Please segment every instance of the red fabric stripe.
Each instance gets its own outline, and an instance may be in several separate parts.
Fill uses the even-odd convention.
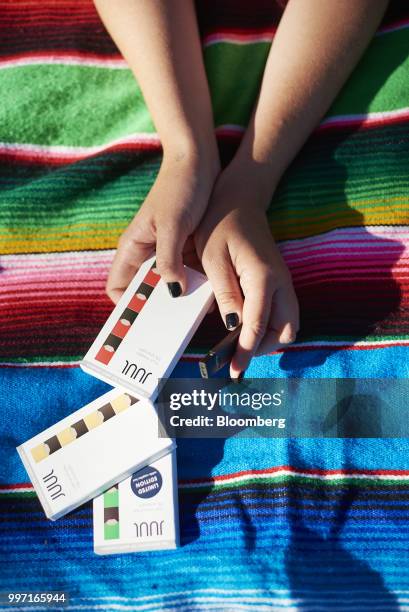
[[[320,341],[316,341],[313,346],[311,345],[300,346],[294,345],[290,345],[285,349],[280,349],[267,354],[271,355],[280,354],[289,351],[329,351],[332,353],[347,350],[368,350],[385,349],[400,346],[408,346],[408,343],[401,340],[397,339],[390,343],[385,343],[379,342],[371,344],[370,342],[364,345],[358,345],[352,344],[353,341],[347,341],[343,344],[333,345],[325,344],[323,340],[321,345]]]
[[[8,55],[2,55],[0,59],[1,62],[6,61],[33,60],[45,58],[67,59],[74,58],[85,61],[88,60],[115,61],[123,58],[119,52],[109,54],[104,54],[92,51],[82,52],[76,48],[72,49],[56,49],[54,52],[51,48],[43,52],[42,50],[16,53]]]
[[[156,151],[161,152],[161,146],[154,142],[141,142],[137,143],[126,143],[109,146],[101,152],[86,154],[81,153],[73,154],[68,153],[63,155],[46,150],[35,153],[24,151],[14,151],[0,150],[0,161],[3,160],[11,162],[26,163],[36,165],[57,166],[75,163],[83,159],[87,159],[103,155],[109,153],[115,153]]]
[[[16,490],[24,488],[28,488],[33,489],[33,485],[30,483],[16,483],[14,484],[0,484],[0,490],[12,489],[16,489]]]
[[[409,470],[405,469],[362,469],[358,470],[354,469],[345,469],[339,470],[331,469],[309,468],[301,468],[288,465],[281,465],[263,469],[246,470],[220,475],[216,475],[210,478],[192,479],[180,480],[179,482],[185,485],[206,483],[210,481],[215,482],[223,482],[238,477],[258,475],[272,475],[285,470],[297,475],[307,474],[311,476],[317,475],[320,476],[344,476],[348,477],[359,476],[370,476],[374,477],[379,476],[409,476]],[[0,484],[0,490],[5,490],[12,489],[17,490],[25,488],[33,489],[32,483],[10,483],[8,484]]]

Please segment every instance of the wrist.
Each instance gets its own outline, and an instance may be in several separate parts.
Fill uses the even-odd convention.
[[[238,151],[238,153],[231,163],[229,169],[237,179],[242,187],[243,191],[249,194],[244,200],[253,208],[255,207],[265,211],[269,208],[274,193],[279,180],[273,164],[254,159],[251,155],[247,154],[242,151]]]
[[[187,168],[194,172],[198,172],[205,177],[214,182],[220,171],[220,160],[215,135],[213,134],[209,136],[180,136],[172,138],[166,140],[162,140],[163,154],[163,159],[164,163]]]

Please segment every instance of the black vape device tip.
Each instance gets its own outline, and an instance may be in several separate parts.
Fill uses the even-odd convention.
[[[199,367],[202,378],[208,378],[219,370],[228,363],[230,362],[236,350],[237,342],[241,329],[241,325],[231,332],[209,351],[207,355],[203,359],[199,361]]]

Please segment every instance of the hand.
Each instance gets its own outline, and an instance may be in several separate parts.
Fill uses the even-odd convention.
[[[299,327],[299,309],[290,274],[273,239],[264,210],[267,206],[263,192],[263,182],[259,181],[256,172],[246,172],[245,168],[235,166],[234,161],[218,178],[206,213],[194,235],[195,244],[204,269],[212,285],[221,315],[228,329],[233,329],[243,322],[237,349],[230,366],[230,375],[235,379],[246,368],[252,356],[264,354],[293,342]]]
[[[205,211],[218,170],[218,162],[207,164],[200,160],[200,168],[198,158],[189,156],[184,157],[170,156],[165,153],[161,167],[156,180],[144,203],[119,240],[117,250],[108,276],[106,291],[114,303],[118,301],[142,263],[156,251],[156,261],[159,272],[168,285],[171,295],[176,298],[186,290],[186,284],[182,254],[188,238],[193,232]]]

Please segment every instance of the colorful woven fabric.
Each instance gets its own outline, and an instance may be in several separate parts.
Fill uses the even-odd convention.
[[[287,439],[180,440],[178,447],[182,547],[175,551],[97,558],[92,551],[92,520],[90,503],[54,523],[46,520],[14,447],[107,390],[107,386],[79,371],[78,363],[112,308],[103,288],[117,240],[150,189],[160,164],[160,144],[136,82],[104,29],[90,0],[1,0],[0,5],[0,355],[2,443],[0,449],[0,590],[66,590],[71,597],[67,610],[302,610],[403,610],[409,608],[409,445],[405,439]],[[302,329],[297,343],[285,351],[253,360],[246,376],[359,377],[408,377],[409,347],[408,247],[409,243],[409,15],[405,3],[395,1],[366,53],[323,121],[282,179],[269,211],[272,229],[292,273],[301,307]],[[247,122],[282,8],[268,0],[198,2],[198,12],[221,152],[228,160]],[[197,376],[197,358],[221,331],[216,314],[206,322],[175,371],[176,376]]]

